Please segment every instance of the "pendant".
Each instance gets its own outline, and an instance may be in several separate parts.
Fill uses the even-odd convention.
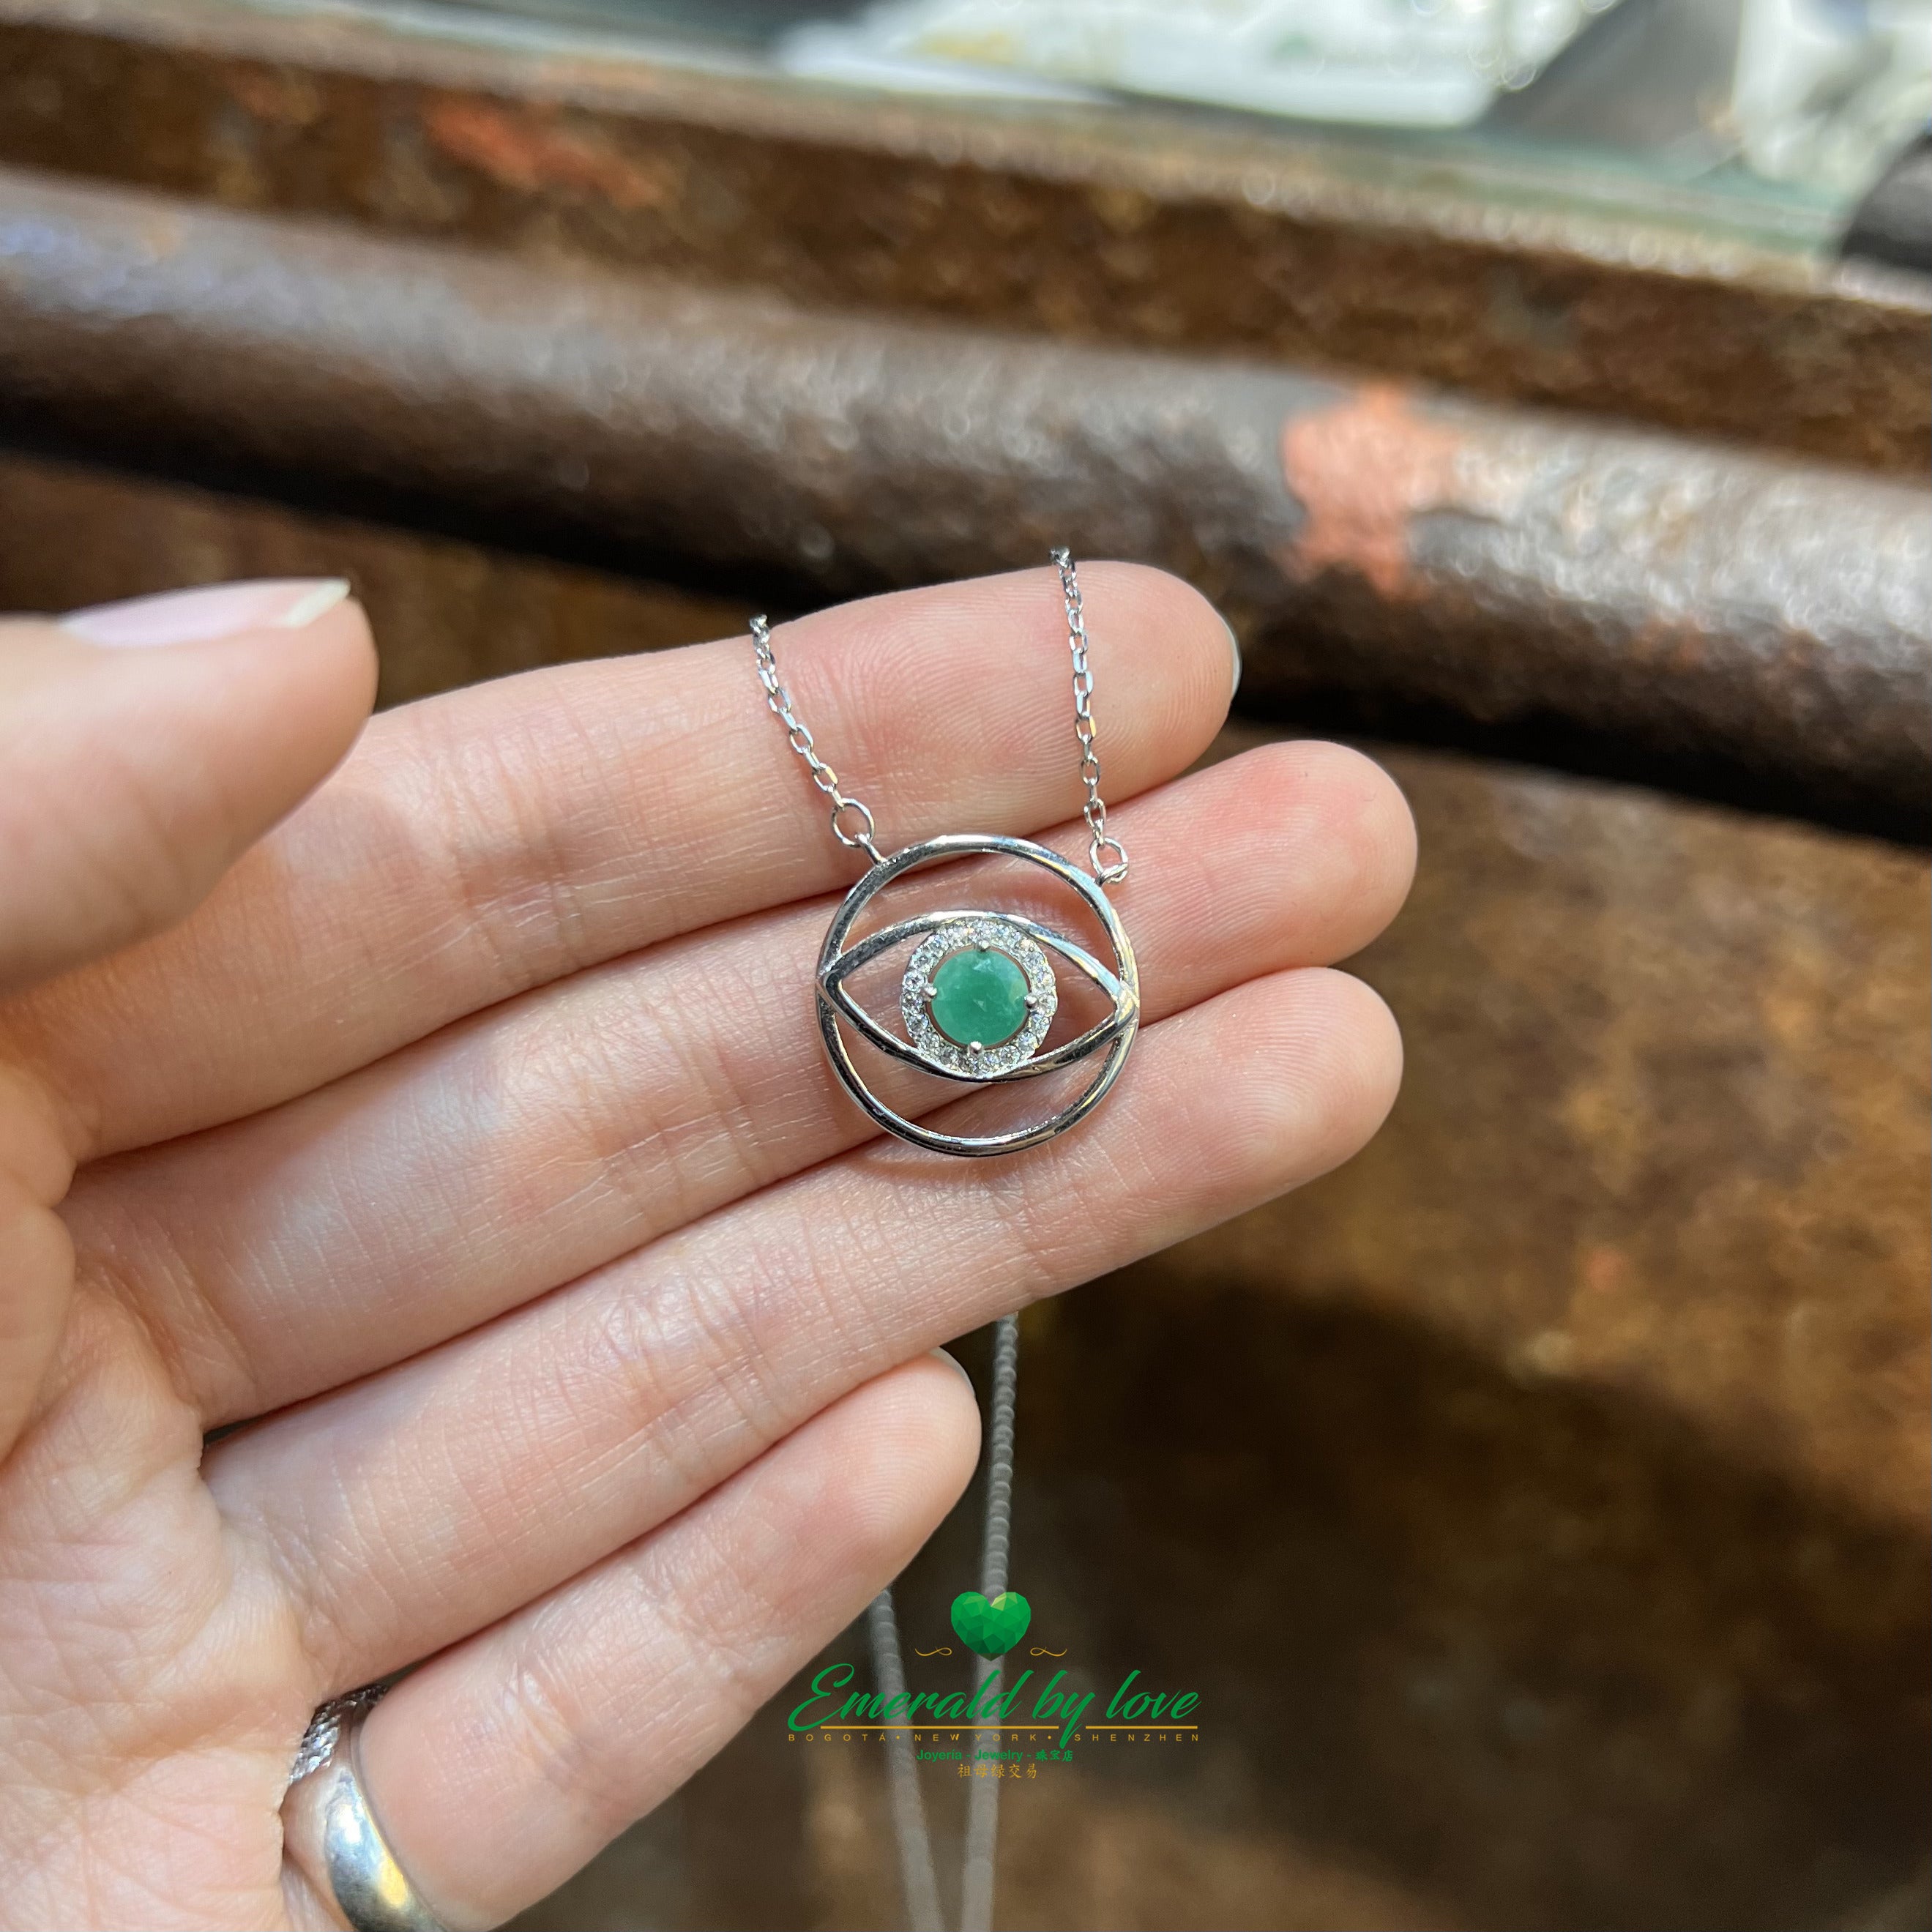
[[[1094,880],[1053,851],[1028,841],[992,835],[950,834],[910,845],[876,862],[850,891],[829,928],[819,958],[816,981],[820,1030],[833,1072],[848,1094],[880,1128],[916,1146],[953,1156],[985,1156],[1016,1151],[1057,1137],[1091,1113],[1118,1079],[1138,1028],[1139,992],[1134,952],[1118,915]],[[876,896],[896,880],[926,866],[969,856],[1004,856],[1040,866],[1073,891],[1100,920],[1113,955],[1111,966],[1041,923],[1015,914],[977,910],[933,911],[886,926],[848,948],[851,927]],[[879,1100],[858,1072],[842,1021],[882,1052],[944,1078],[979,1085],[1027,1079],[1100,1055],[1094,1077],[1074,1101],[1044,1120],[999,1135],[952,1136],[908,1119]],[[845,982],[850,976],[895,946],[918,939],[904,971],[898,1001],[904,1035],[901,1036],[862,1008]],[[1112,1003],[1108,1016],[1072,1040],[1042,1052],[1060,1002],[1052,955],[1087,976]]]

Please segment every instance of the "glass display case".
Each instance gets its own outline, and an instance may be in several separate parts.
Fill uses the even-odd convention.
[[[501,21],[648,46],[658,58],[879,92],[1097,107],[1142,116],[1184,105],[1199,114],[1249,116],[1436,163],[1536,172],[1590,201],[1704,192],[1712,220],[1808,236],[1827,246],[1847,228],[1856,206],[1932,119],[1932,10],[1912,0],[886,0],[831,5],[788,0],[481,0]],[[429,25],[436,0],[368,4]]]

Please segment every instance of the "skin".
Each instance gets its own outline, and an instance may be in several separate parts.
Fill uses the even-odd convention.
[[[536,673],[368,718],[374,662],[362,614],[344,602],[309,624],[141,650],[104,648],[47,622],[0,624],[0,1925],[212,1929],[336,1922],[283,1856],[280,1808],[292,1749],[319,1701],[425,1659],[369,1720],[363,1764],[384,1826],[427,1899],[453,1928],[492,1925],[544,1894],[682,1781],[909,1560],[971,1476],[978,1416],[941,1341],[1234,1215],[1346,1160],[1380,1123],[1400,1078],[1399,1036],[1376,996],[1336,970],[1396,911],[1414,856],[1400,794],[1368,760],[1318,742],[1270,746],[1184,777],[1222,723],[1232,679],[1225,627],[1185,586],[1130,566],[1084,568],[1111,824],[1134,856],[1115,900],[1139,950],[1146,1024],[1120,1087],[1078,1132],[1004,1162],[945,1162],[873,1137],[824,1067],[806,991],[824,923],[858,870],[760,699],[746,640]],[[781,628],[780,663],[801,711],[892,846],[950,829],[1012,832],[1083,854],[1058,586],[1041,572],[873,600]],[[922,1109],[948,1097],[900,1069],[880,1090]]]

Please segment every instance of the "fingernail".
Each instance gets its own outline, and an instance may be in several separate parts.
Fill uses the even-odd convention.
[[[964,1382],[969,1388],[972,1387],[971,1378],[962,1365],[944,1348],[936,1348],[928,1352],[933,1358],[948,1366]]]
[[[1222,621],[1233,660],[1232,681],[1230,693],[1230,703],[1238,692],[1241,681],[1243,664],[1242,653],[1240,642],[1231,625],[1224,618]]]
[[[94,644],[114,646],[144,646],[211,641],[256,628],[295,630],[306,627],[349,596],[351,587],[346,579],[262,580],[184,590],[96,606],[69,614],[60,620],[61,628]]]

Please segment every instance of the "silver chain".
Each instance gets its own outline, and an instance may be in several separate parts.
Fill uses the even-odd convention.
[[[1011,1542],[1018,1328],[1017,1313],[1001,1317],[994,1326],[992,1382],[987,1417],[988,1468],[982,1542],[981,1593],[990,1600],[1006,1591]],[[976,1780],[969,1788],[960,1917],[961,1932],[991,1932],[995,1873],[1000,1781]],[[988,1682],[1003,1682],[1004,1658],[974,1661],[975,1700]],[[978,1744],[998,1752],[1003,1744],[1000,1732],[980,1736]]]
[[[770,626],[766,616],[752,617],[750,628],[757,656],[758,674],[770,710],[786,729],[790,747],[807,764],[814,784],[831,800],[830,824],[834,836],[844,846],[864,850],[875,864],[883,862],[883,856],[874,842],[874,824],[871,812],[862,802],[843,793],[836,770],[817,754],[812,733],[796,716],[790,696],[779,677],[771,644]],[[850,829],[844,822],[850,814],[858,820],[857,829]]]
[[[1086,796],[1082,812],[1090,832],[1090,864],[1096,882],[1104,887],[1126,878],[1129,857],[1123,845],[1106,832],[1106,806],[1100,791],[1101,766],[1095,748],[1096,728],[1090,707],[1094,682],[1089,665],[1082,596],[1073,560],[1068,549],[1058,547],[1051,554],[1060,580],[1073,666],[1076,736],[1080,747],[1082,776]]]
[[[1095,748],[1096,728],[1090,705],[1094,683],[1089,662],[1081,593],[1073,560],[1065,548],[1051,553],[1060,577],[1072,660],[1076,734],[1080,749],[1080,772],[1086,795],[1082,813],[1090,832],[1090,865],[1096,882],[1104,888],[1126,878],[1129,861],[1124,847],[1106,831],[1106,804],[1100,794],[1101,766]],[[762,615],[752,618],[750,626],[760,680],[769,707],[785,728],[790,747],[806,764],[814,783],[831,802],[830,826],[836,839],[850,848],[862,850],[876,865],[884,859],[876,843],[874,816],[864,802],[842,790],[837,772],[817,754],[812,732],[796,716],[792,700],[777,670],[768,620]]]
[[[995,1323],[986,1438],[988,1462],[980,1582],[981,1593],[990,1600],[1006,1592],[1009,1581],[1019,1325],[1018,1315],[1008,1315]],[[935,1867],[912,1735],[898,1730],[886,1733],[888,1790],[910,1932],[944,1932]],[[959,1921],[961,1932],[990,1932],[997,1860],[1000,1780],[976,1779],[968,1790]],[[868,1614],[877,1692],[888,1701],[906,1691],[906,1680],[892,1588],[889,1586],[872,1601]],[[976,1704],[988,1684],[1003,1682],[1004,1660],[974,1658],[973,1701]],[[997,1728],[976,1739],[976,1748],[1000,1750],[1003,1736]]]

